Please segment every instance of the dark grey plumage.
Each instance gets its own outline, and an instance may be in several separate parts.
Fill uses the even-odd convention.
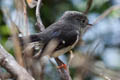
[[[76,45],[80,38],[81,33],[81,29],[82,30],[88,25],[88,21],[87,17],[83,14],[79,12],[75,11],[66,11],[60,19],[56,22],[51,25],[42,32],[36,34],[30,35],[30,38],[31,42],[39,42],[44,44],[44,47],[42,47],[45,48],[47,44],[48,44],[50,40],[55,39],[57,39],[59,42],[59,44],[53,53],[54,55],[51,56],[56,57],[64,53],[65,53],[71,49],[74,48],[75,44]],[[64,51],[59,51],[59,50],[63,50]],[[44,49],[42,51],[43,53]],[[25,38],[24,36],[23,38]],[[73,47],[70,47],[71,46]]]

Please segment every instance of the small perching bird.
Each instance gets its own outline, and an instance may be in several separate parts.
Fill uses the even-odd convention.
[[[43,46],[40,52],[39,58],[40,57],[47,55],[51,55],[50,56],[55,58],[69,51],[76,46],[76,45],[80,39],[82,33],[86,27],[88,25],[89,25],[87,17],[83,14],[77,11],[66,11],[60,19],[56,22],[49,26],[42,32],[34,34],[29,36],[30,40],[30,42],[37,42],[42,43],[42,47]],[[48,49],[47,45],[53,40],[53,41],[55,40],[57,41],[57,45],[53,51],[51,52],[53,53],[44,54],[45,49],[46,51],[46,46]],[[24,36],[25,37],[22,37],[23,39],[24,41],[27,36]],[[50,46],[49,47],[50,49]]]

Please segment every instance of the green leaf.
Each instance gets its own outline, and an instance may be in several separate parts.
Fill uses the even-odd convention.
[[[6,25],[2,25],[1,27],[0,25],[0,35],[9,35],[10,34],[10,30]]]

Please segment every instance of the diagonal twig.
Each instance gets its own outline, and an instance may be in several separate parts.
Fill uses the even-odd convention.
[[[93,23],[94,26],[96,24],[101,20],[111,12],[114,10],[120,9],[120,5],[116,5],[114,6],[113,6],[108,9],[99,16]]]
[[[19,32],[19,31],[16,24],[14,23],[10,17],[10,15],[9,15],[7,10],[2,10],[6,18],[8,18],[8,19],[10,22],[10,27],[12,35],[12,37],[14,45],[15,52],[15,56],[18,62],[21,66],[24,66],[24,61],[23,61],[21,49],[20,44],[18,38],[18,36],[17,36]]]

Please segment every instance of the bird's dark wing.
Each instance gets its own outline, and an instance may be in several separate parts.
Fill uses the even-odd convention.
[[[74,30],[70,30],[72,31],[62,31],[62,33],[57,37],[60,42],[59,46],[56,48],[56,50],[61,49],[65,47],[73,45],[76,41],[78,39],[79,35],[78,31]]]
[[[76,39],[79,39],[79,35],[78,31],[74,30],[69,31],[63,30],[59,30],[57,31],[58,30],[55,31],[50,34],[49,35],[49,41],[46,43],[45,44],[41,52],[40,57],[46,54],[43,54],[45,50],[46,51],[48,47],[48,44],[53,40],[57,40],[58,44],[57,46],[53,51],[53,53],[60,50],[71,46],[75,43],[77,42],[75,41],[79,41]],[[49,47],[51,47],[50,45]],[[47,38],[48,40],[48,37]],[[53,44],[54,46],[54,43]],[[65,49],[65,51],[66,51],[66,50]],[[68,51],[69,51],[69,50],[68,49]],[[64,53],[64,52],[63,51],[63,53]],[[50,56],[50,53],[49,54]],[[60,52],[60,54],[61,54],[61,53]]]

